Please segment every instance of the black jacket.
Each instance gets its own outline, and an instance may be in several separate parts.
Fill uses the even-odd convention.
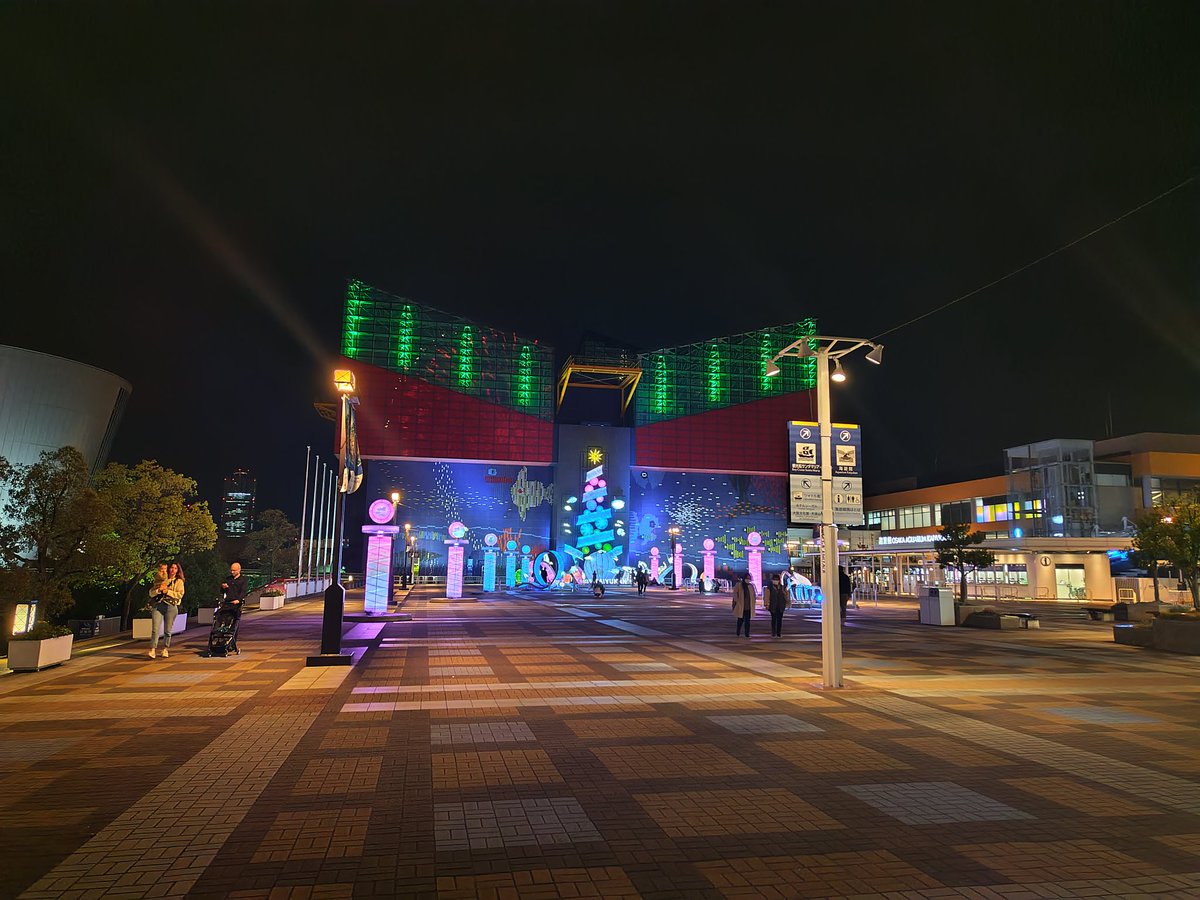
[[[227,606],[235,601],[239,601],[238,606],[243,605],[248,591],[248,580],[244,574],[234,578],[228,578],[225,583],[229,586],[225,589],[224,596],[224,601]]]

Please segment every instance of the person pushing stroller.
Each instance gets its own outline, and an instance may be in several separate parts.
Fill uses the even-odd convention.
[[[215,616],[213,630],[210,636],[210,652],[220,649],[225,652],[241,653],[237,642],[240,620],[248,590],[248,579],[242,574],[240,564],[234,561],[230,568],[230,577],[220,585],[223,592],[222,603]]]

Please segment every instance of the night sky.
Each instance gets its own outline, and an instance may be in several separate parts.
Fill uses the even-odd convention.
[[[105,2],[5,2],[0,17],[0,342],[84,361],[124,376],[135,389],[112,456],[123,463],[150,457],[199,479],[203,495],[216,499],[224,472],[246,465],[259,475],[260,507],[279,506],[298,518],[305,444],[328,447],[333,429],[311,410],[326,388],[347,277],[573,350],[586,328],[650,350],[815,315],[825,333],[872,336],[983,285],[1200,173],[1200,3],[859,4],[636,2],[125,3]],[[1200,180],[1054,258],[888,338],[883,369],[857,361],[834,395],[835,418],[863,423],[868,484],[908,475],[950,477],[1000,465],[1003,446],[1052,437],[1104,437],[1111,405],[1114,432],[1200,430]]]

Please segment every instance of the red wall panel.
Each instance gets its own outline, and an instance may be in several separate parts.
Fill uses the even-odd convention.
[[[474,397],[356,361],[343,360],[341,364],[355,372],[360,403],[357,416],[362,456],[424,457],[458,459],[503,460],[545,463],[553,462],[553,423]]]
[[[742,471],[782,474],[787,472],[787,440],[786,423],[790,420],[811,420],[815,418],[815,398],[810,390],[787,394],[638,427],[635,433],[635,465],[686,471],[695,470]]]

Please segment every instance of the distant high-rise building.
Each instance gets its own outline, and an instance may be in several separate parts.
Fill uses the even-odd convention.
[[[256,479],[248,470],[239,469],[224,479],[224,490],[221,503],[221,534],[227,537],[243,537],[253,529],[255,513]]]

